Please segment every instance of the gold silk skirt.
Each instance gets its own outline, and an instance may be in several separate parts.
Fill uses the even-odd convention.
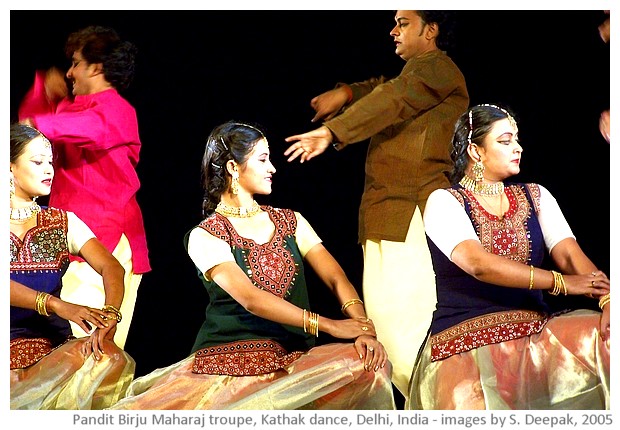
[[[415,366],[409,389],[409,397],[404,409],[468,410],[597,410],[610,409],[610,346],[601,340],[599,333],[600,313],[589,310],[578,310],[550,318],[540,333],[494,344],[490,344],[437,361],[431,362],[431,343],[428,338]]]
[[[106,352],[100,361],[95,361],[93,354],[85,358],[81,351],[81,346],[89,338],[82,338],[68,341],[55,349],[35,363],[25,368],[10,370],[10,409],[21,409],[40,410],[44,409],[77,410],[103,409],[112,405],[124,396],[134,376],[135,360],[111,341],[106,341],[104,348]]]
[[[227,409],[250,410],[330,409],[335,410],[363,409],[370,410],[395,409],[391,380],[391,367],[389,363],[377,372],[364,370],[364,366],[352,344],[333,343],[315,347],[287,366],[274,372],[255,376],[240,376],[197,374],[192,372],[193,354],[181,361],[165,368],[157,369],[147,375],[135,379],[128,390],[128,396],[109,409],[166,410]]]

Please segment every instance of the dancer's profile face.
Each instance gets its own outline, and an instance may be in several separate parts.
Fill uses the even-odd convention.
[[[247,160],[239,171],[239,185],[250,194],[270,194],[272,190],[272,176],[276,171],[270,159],[270,152],[268,143],[266,139],[262,138],[256,144],[250,153]]]

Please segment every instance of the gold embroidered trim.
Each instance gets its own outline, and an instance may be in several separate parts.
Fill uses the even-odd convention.
[[[192,369],[192,373],[203,374],[246,376],[251,376],[270,373],[287,366],[301,356],[303,352],[299,351],[287,353],[285,349],[275,341],[269,340],[245,340],[201,349],[195,353]]]
[[[49,339],[43,338],[19,338],[10,341],[10,369],[23,369],[35,363],[48,354],[54,349]]]
[[[431,362],[444,359],[452,355],[471,350],[483,346],[519,338],[540,332],[550,317],[540,312],[525,310],[498,312],[470,319],[450,328],[431,336]]]

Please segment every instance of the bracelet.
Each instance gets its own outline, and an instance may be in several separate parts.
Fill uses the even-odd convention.
[[[303,318],[304,318],[303,324],[304,332],[318,337],[319,327],[319,314],[309,311],[304,310]],[[308,323],[306,326],[306,314],[308,314]]]
[[[610,303],[610,292],[599,298],[599,307],[602,311],[606,305]]]
[[[530,265],[530,271],[529,286],[529,290],[532,290],[534,286],[534,266],[532,265]]]
[[[307,333],[306,317],[307,313],[306,309],[303,309],[303,327],[304,333]]]
[[[341,308],[341,312],[346,316],[348,316],[345,311],[350,306],[354,304],[359,304],[363,305],[363,304],[362,300],[355,298],[357,299],[352,299],[344,303]]]
[[[35,303],[35,309],[37,313],[43,316],[49,316],[46,305],[47,305],[47,301],[51,295],[47,293],[38,291],[36,296]]]
[[[319,327],[319,317],[318,313],[310,313],[309,318],[309,333],[315,336],[316,337],[318,337]]]
[[[567,293],[567,289],[562,274],[553,270],[551,271],[554,277],[554,283],[553,287],[550,292],[550,294],[556,296],[560,294],[562,292],[565,296],[569,293]]]
[[[101,310],[105,312],[110,312],[115,314],[115,318],[117,321],[117,323],[120,323],[122,319],[122,315],[120,311],[114,306],[109,304],[105,304]]]

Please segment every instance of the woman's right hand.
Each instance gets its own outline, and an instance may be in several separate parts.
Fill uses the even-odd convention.
[[[89,307],[75,304],[64,301],[56,297],[50,297],[47,303],[47,308],[63,319],[74,322],[83,330],[88,333],[91,333],[93,326],[103,330],[109,328],[112,321],[108,319],[106,315],[99,309]]]

